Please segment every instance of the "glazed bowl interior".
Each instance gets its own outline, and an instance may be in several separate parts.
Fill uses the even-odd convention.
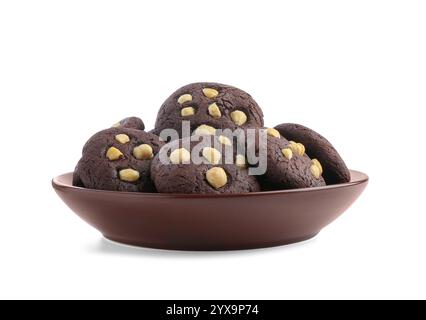
[[[108,239],[132,245],[169,249],[194,250],[224,250],[258,248],[292,243],[313,237],[323,228],[344,212],[360,195],[368,183],[368,176],[359,171],[351,170],[351,182],[316,188],[271,191],[237,194],[170,194],[119,192],[88,189],[72,186],[72,173],[63,174],[53,179],[52,184],[58,195],[78,216],[97,229]]]

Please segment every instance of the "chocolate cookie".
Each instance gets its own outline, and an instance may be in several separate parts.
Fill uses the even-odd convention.
[[[155,133],[159,135],[163,129],[172,129],[176,130],[181,138],[194,132],[196,134],[214,133],[214,129],[231,129],[251,127],[263,127],[263,115],[262,111],[254,99],[247,93],[234,87],[217,83],[194,83],[185,86],[179,89],[170,96],[162,105],[158,113],[155,128]],[[190,132],[186,133],[182,132],[182,120],[190,121]]]
[[[280,135],[278,131],[271,128],[267,129],[259,129],[266,131],[266,147],[263,143],[266,159],[266,172],[262,175],[258,176],[258,178],[263,190],[274,190],[303,188],[324,186],[325,182],[321,175],[322,171],[321,164],[316,160],[312,160],[305,154],[304,146],[300,143],[290,142]],[[247,142],[247,157],[251,165],[257,165],[263,160],[255,158],[263,155],[259,152],[261,144],[259,144],[259,135],[257,135],[256,140]]]
[[[151,176],[157,190],[162,193],[184,193],[188,194],[205,193],[242,193],[260,191],[260,187],[255,177],[248,174],[245,157],[236,153],[234,148],[230,145],[222,142],[216,137],[204,135],[205,136],[193,136],[173,141],[165,145],[158,154],[154,157],[151,167]]]
[[[142,132],[145,128],[145,126],[143,122],[140,118],[136,117],[128,117],[123,119],[117,123],[112,126],[114,127],[129,128],[133,129],[142,130]]]
[[[99,132],[90,138],[83,148],[83,154],[74,172],[73,185],[93,189],[136,192],[141,191],[154,193],[155,189],[150,178],[150,167],[152,158],[157,154],[163,144],[157,136],[140,130],[119,127],[117,128],[112,128]]]
[[[349,182],[350,180],[350,173],[345,163],[336,150],[328,140],[313,130],[299,124],[285,123],[275,127],[281,134],[289,140],[298,141],[305,145],[307,154],[314,159],[318,159],[322,164],[324,171],[323,175],[327,184],[335,184]]]

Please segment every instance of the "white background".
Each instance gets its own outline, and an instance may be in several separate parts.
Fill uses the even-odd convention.
[[[240,298],[426,298],[425,122],[426,93],[426,5],[423,1],[248,1],[2,1],[0,5],[0,113],[1,125],[0,298]],[[94,133],[127,116],[136,115],[143,118],[148,128],[152,129],[159,106],[178,87],[194,81],[215,81],[234,85],[251,93],[265,111],[265,124],[272,126],[282,122],[300,122],[317,130],[333,142],[351,168],[369,173],[371,181],[364,194],[348,211],[313,240],[292,246],[239,252],[196,253],[131,248],[105,242],[98,232],[83,222],[64,205],[51,188],[50,181],[53,176],[72,170],[79,158],[83,143]]]

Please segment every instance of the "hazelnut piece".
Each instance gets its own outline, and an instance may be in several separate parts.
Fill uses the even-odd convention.
[[[213,167],[206,172],[206,178],[209,184],[216,189],[218,189],[226,185],[227,181],[227,177],[226,173],[224,169],[220,167]]]
[[[115,139],[122,144],[124,144],[130,141],[130,139],[128,135],[124,134],[119,134],[115,136]]]
[[[224,145],[230,146],[232,145],[231,141],[228,137],[221,135],[220,134],[219,138],[218,138],[220,143]]]
[[[212,103],[214,104],[209,105],[208,110],[209,114],[214,118],[220,118],[221,116],[221,112],[219,108],[216,103]]]
[[[195,109],[192,107],[186,107],[181,110],[181,116],[185,117],[187,116],[191,116],[195,114]]]
[[[268,128],[267,131],[267,135],[278,138],[280,138],[280,134],[276,129],[272,128]]]
[[[315,165],[311,165],[310,170],[313,176],[317,179],[319,179],[321,175],[319,167]]]
[[[176,164],[189,163],[191,158],[190,152],[184,148],[179,148],[181,149],[176,149],[173,151],[171,153],[169,158],[170,158],[171,163]]]
[[[247,117],[245,113],[239,110],[237,110],[232,112],[231,113],[230,115],[232,120],[237,126],[240,126],[247,122]]]
[[[119,178],[123,181],[129,182],[133,182],[137,181],[140,177],[140,176],[139,172],[133,169],[127,168],[129,169],[123,169],[119,171]]]
[[[206,88],[202,89],[203,93],[206,97],[211,99],[217,97],[217,95],[220,93],[216,90],[211,88]]]
[[[152,157],[154,156],[152,147],[148,144],[141,144],[133,149],[133,153],[134,157],[140,160],[146,160],[154,158]]]
[[[208,125],[201,125],[194,131],[195,135],[214,135],[216,131],[216,129]]]
[[[237,166],[241,168],[246,168],[246,160],[245,156],[241,154],[238,154],[237,153],[235,162],[236,166]]]
[[[320,170],[320,174],[324,173],[323,172],[323,169],[321,163],[320,164],[319,160],[316,159],[312,159],[311,161],[312,165],[313,165],[317,166]]]
[[[183,104],[186,102],[188,102],[192,101],[192,95],[188,94],[185,94],[181,95],[178,99],[178,103],[182,105]]]
[[[289,148],[284,148],[283,150],[282,148],[282,153],[286,159],[290,160],[291,158],[292,160],[293,154],[293,153],[291,149]]]
[[[122,156],[123,158],[123,153],[118,149],[114,147],[110,147],[107,151],[106,156],[108,159],[112,161],[120,159]]]
[[[212,164],[218,164],[221,160],[221,151],[220,153],[217,149],[209,147],[204,147],[202,150],[202,155]]]

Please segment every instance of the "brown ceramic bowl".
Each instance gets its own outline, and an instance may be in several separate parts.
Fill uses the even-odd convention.
[[[256,248],[288,244],[308,239],[315,236],[319,231],[343,213],[358,197],[367,185],[368,176],[358,171],[351,171],[351,181],[347,183],[316,188],[274,191],[240,194],[204,195],[136,193],[94,190],[72,186],[72,172],[54,178],[52,182],[54,189],[61,198],[78,216],[97,229],[108,239],[115,241],[139,246],[168,249],[195,250],[224,250]]]

